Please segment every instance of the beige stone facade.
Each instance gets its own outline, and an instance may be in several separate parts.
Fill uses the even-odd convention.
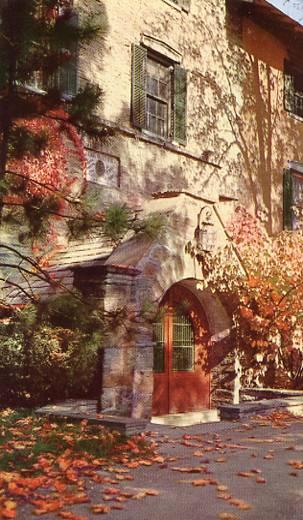
[[[115,135],[102,142],[87,140],[89,163],[88,173],[89,189],[97,193],[97,205],[118,200],[146,214],[159,212],[167,218],[166,234],[154,242],[130,240],[119,247],[103,264],[102,295],[105,307],[111,309],[123,302],[129,306],[130,317],[128,331],[110,334],[105,350],[103,389],[103,409],[137,417],[151,416],[155,377],[153,373],[153,351],[155,344],[151,323],[137,316],[147,301],[158,307],[173,286],[179,286],[191,291],[206,317],[208,325],[208,341],[205,346],[217,361],[211,366],[211,406],[223,399],[233,399],[233,361],[224,356],[231,346],[228,338],[231,325],[227,310],[219,299],[199,286],[202,276],[200,265],[186,251],[186,244],[197,240],[197,229],[204,227],[209,233],[211,223],[213,233],[209,238],[214,248],[228,240],[226,226],[236,206],[242,204],[265,224],[271,233],[283,229],[283,198],[283,171],[287,168],[298,177],[303,171],[303,103],[301,114],[302,80],[296,69],[290,77],[286,70],[288,62],[299,68],[297,48],[303,40],[303,29],[263,0],[248,3],[240,0],[153,0],[87,0],[78,2],[79,12],[93,9],[96,21],[100,15],[107,21],[107,34],[79,54],[79,85],[96,80],[105,92],[98,114],[101,122],[114,130]],[[185,91],[178,91],[179,68],[184,71]],[[100,176],[96,176],[96,164],[98,160],[104,165]],[[227,386],[222,383],[222,363],[227,376]],[[187,105],[178,106],[183,95]],[[290,39],[296,31],[296,39]]]
[[[303,42],[303,28],[278,12],[265,0],[116,0],[74,0],[80,14],[90,12],[96,22],[106,22],[106,31],[89,46],[79,51],[79,88],[89,80],[102,86],[104,94],[98,113],[100,126],[112,129],[113,135],[104,139],[83,136],[86,147],[86,169],[87,191],[92,195],[97,211],[118,200],[144,215],[160,213],[166,221],[165,232],[155,240],[129,238],[114,250],[92,241],[79,248],[77,244],[56,257],[64,272],[69,272],[69,282],[87,294],[93,293],[102,300],[107,312],[125,306],[129,312],[124,324],[107,335],[104,347],[102,411],[137,417],[150,417],[156,408],[155,400],[161,386],[166,413],[173,411],[187,411],[216,406],[221,401],[234,399],[234,364],[230,337],[231,322],[227,305],[204,287],[201,266],[189,252],[189,242],[202,251],[212,251],[229,240],[227,226],[239,203],[266,224],[269,231],[276,233],[284,227],[300,226],[300,219],[289,213],[285,219],[285,204],[300,206],[301,174],[303,179],[303,82],[298,51]],[[194,402],[182,393],[182,373],[185,381],[197,395]],[[288,202],[283,191],[286,168],[291,179],[292,190]],[[159,308],[162,327],[158,338],[152,322]],[[196,355],[197,345],[202,346],[209,362],[200,361]],[[154,349],[158,349],[161,368],[154,372]],[[199,393],[203,389],[210,394],[202,399]],[[171,388],[181,396],[174,400]],[[141,312],[150,305],[150,314]],[[183,290],[184,298],[176,302]]]

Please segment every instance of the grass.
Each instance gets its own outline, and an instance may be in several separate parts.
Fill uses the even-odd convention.
[[[68,451],[75,456],[87,456],[95,458],[110,458],[124,450],[123,446],[127,440],[125,436],[108,430],[102,426],[89,425],[84,421],[80,423],[74,423],[50,421],[46,418],[38,418],[29,410],[13,410],[7,409],[0,411],[0,471],[13,471],[32,468],[39,461],[39,457],[47,455],[52,458],[60,456]],[[144,452],[146,445],[142,439],[138,439],[140,455]]]

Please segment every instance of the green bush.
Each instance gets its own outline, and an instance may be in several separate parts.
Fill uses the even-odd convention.
[[[0,403],[14,405],[37,405],[61,399],[72,397],[86,397],[91,393],[98,365],[98,351],[102,343],[101,326],[93,312],[89,313],[82,308],[83,321],[80,317],[79,309],[75,309],[64,326],[64,314],[62,310],[62,302],[58,301],[39,309],[28,307],[18,314],[18,318],[0,326]],[[91,315],[91,323],[88,322]],[[76,314],[78,319],[74,319]]]

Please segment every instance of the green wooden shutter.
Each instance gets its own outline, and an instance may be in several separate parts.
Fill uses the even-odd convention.
[[[187,74],[186,70],[178,66],[175,66],[174,71],[174,89],[173,112],[173,139],[182,144],[186,144],[186,119],[187,97]]]
[[[133,44],[132,47],[132,102],[131,106],[132,122],[134,126],[143,129],[146,125],[146,68],[147,50],[140,46]]]
[[[71,97],[76,95],[78,91],[78,46],[77,42],[71,44],[67,50],[71,53],[70,58],[63,65],[59,67],[58,72],[58,88],[60,92],[63,96]],[[79,23],[79,17],[77,13],[74,13],[70,19],[68,23],[74,27],[78,27]]]
[[[294,80],[294,76],[290,63],[287,61],[285,61],[284,66],[284,109],[293,113],[295,112],[295,95]]]
[[[285,169],[283,177],[283,228],[289,230],[293,230],[293,213],[292,209],[293,203],[293,177],[290,169]]]

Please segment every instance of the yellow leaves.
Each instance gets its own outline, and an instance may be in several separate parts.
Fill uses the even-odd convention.
[[[70,505],[77,504],[81,504],[90,502],[90,499],[86,493],[80,492],[82,493],[73,493],[67,496],[64,496],[64,503]]]
[[[141,491],[137,493],[131,497],[132,499],[136,500],[140,500],[146,496],[146,493],[143,491]]]
[[[201,487],[205,486],[209,484],[209,479],[197,479],[199,480],[194,480],[192,481],[192,485],[197,487],[200,486],[198,487],[202,486]]]
[[[0,505],[0,518],[9,519],[14,519],[16,516],[16,509],[17,505],[15,501],[10,500],[6,500],[2,505],[2,508]]]
[[[103,504],[96,504],[91,506],[91,511],[95,514],[106,514],[110,512],[111,511],[111,507]]]
[[[267,453],[269,454],[266,454],[263,458],[266,460],[272,460],[274,458],[272,453]]]
[[[202,457],[204,456],[204,452],[198,450],[194,452],[193,455],[197,457]]]
[[[224,485],[218,485],[217,487],[217,491],[220,492],[224,492],[228,491],[228,487]]]
[[[184,473],[201,473],[205,470],[203,468],[199,467],[171,467],[172,471],[176,471]]]
[[[221,512],[220,514],[219,512],[218,519],[221,520],[238,520],[238,517],[233,514],[234,513],[226,512]]]
[[[68,459],[63,456],[59,458],[58,457],[57,462],[59,467],[61,471],[65,472],[69,467],[71,464],[71,460]]]
[[[59,512],[58,515],[59,516],[64,519],[69,520],[88,520],[88,517],[80,516],[75,514],[71,512]]]
[[[38,516],[41,515],[57,511],[61,509],[63,505],[63,504],[62,500],[56,499],[58,500],[52,500],[46,501],[48,500],[42,500],[36,501],[36,505],[40,504],[39,505],[39,508],[34,510],[33,514]]]
[[[236,506],[238,509],[243,510],[248,510],[252,508],[252,506],[248,503],[241,499],[233,498],[232,497],[229,501],[230,504]]]

